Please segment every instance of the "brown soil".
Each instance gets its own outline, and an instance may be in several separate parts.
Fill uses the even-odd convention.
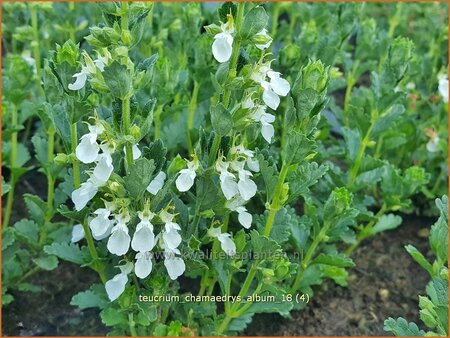
[[[276,335],[388,335],[383,330],[383,321],[390,316],[395,317],[402,316],[411,321],[420,322],[418,316],[418,295],[423,292],[429,276],[414,263],[404,249],[404,245],[411,243],[424,253],[428,251],[427,239],[418,236],[418,232],[432,223],[431,219],[419,218],[408,218],[401,228],[368,240],[355,252],[354,257],[357,267],[350,271],[350,282],[348,288],[342,288],[330,282],[324,284],[316,293],[306,310],[292,313],[292,319],[285,319],[277,315],[257,315],[244,334],[253,336]],[[83,269],[73,264],[62,262],[56,270],[35,275],[30,282],[45,286],[45,292],[35,294],[19,292],[13,292],[15,301],[3,310],[3,334],[8,335],[104,335],[109,331],[101,322],[96,310],[80,311],[69,305],[71,297],[79,291],[87,289],[97,279],[95,273],[87,269]]]
[[[366,240],[354,254],[356,267],[349,271],[349,284],[347,288],[340,287],[330,282],[325,283],[320,290],[315,289],[315,294],[307,308],[302,311],[292,313],[292,319],[285,319],[277,315],[257,315],[246,331],[245,335],[257,336],[266,335],[297,336],[316,336],[337,335],[342,336],[391,335],[383,330],[383,321],[389,317],[403,317],[410,321],[421,323],[418,314],[418,295],[423,294],[429,278],[428,274],[413,261],[403,247],[407,244],[412,244],[424,253],[430,254],[427,239],[419,235],[419,231],[430,226],[434,222],[428,218],[406,218],[403,226],[393,231],[388,232],[371,239]]]

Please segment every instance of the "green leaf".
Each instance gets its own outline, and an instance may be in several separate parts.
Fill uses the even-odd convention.
[[[69,209],[66,205],[62,205],[58,208],[58,212],[65,217],[75,221],[79,223],[82,223],[86,217],[90,212],[89,208],[84,208],[84,209],[78,212],[74,210]]]
[[[40,286],[28,283],[20,283],[17,287],[17,288],[19,291],[36,293],[39,292],[40,292],[44,289]]]
[[[147,71],[151,70],[158,59],[159,56],[158,53],[156,53],[145,59],[143,61],[138,64],[137,69],[139,71]]]
[[[101,311],[100,316],[103,323],[107,326],[116,326],[129,324],[125,313],[119,310],[110,307],[105,309]]]
[[[1,240],[2,246],[2,251],[3,251],[13,244],[15,241],[15,234],[12,228],[7,228],[2,230],[2,242]]]
[[[42,269],[48,271],[54,270],[58,265],[58,260],[56,256],[49,256],[43,255],[43,256],[33,259],[33,262]]]
[[[262,6],[256,6],[245,15],[239,34],[243,40],[248,39],[252,37],[266,27],[269,18],[265,10]]]
[[[405,319],[401,317],[396,320],[390,317],[384,323],[384,330],[392,333],[397,336],[424,336],[425,332],[419,329],[415,323],[408,323]]]
[[[35,195],[29,194],[24,194],[23,197],[29,213],[32,219],[38,224],[44,224],[45,216],[47,208],[47,205],[45,201],[44,201],[39,197]]]
[[[106,84],[110,90],[112,95],[117,98],[123,100],[131,96],[132,90],[132,81],[131,76],[126,66],[114,61],[110,66],[106,67],[103,73],[102,73]]]
[[[224,23],[227,22],[227,15],[231,14],[234,17],[232,18],[236,18],[237,11],[237,7],[234,3],[230,2],[224,2],[220,8],[218,10],[219,19]]]
[[[281,252],[281,248],[279,244],[273,240],[261,235],[258,231],[252,230],[250,233],[250,243],[254,253],[255,259],[262,259],[269,260],[273,259]]]
[[[44,246],[44,250],[47,254],[54,255],[61,259],[74,263],[81,265],[89,263],[91,261],[91,257],[87,247],[80,248],[77,244],[71,243],[52,243],[54,244]]]
[[[375,225],[372,229],[372,233],[373,235],[381,232],[394,229],[398,227],[402,223],[402,219],[400,216],[392,214],[385,214],[380,217]]]
[[[321,264],[333,266],[342,268],[349,267],[354,267],[355,265],[353,261],[350,257],[346,256],[343,254],[327,254],[321,253],[313,260],[312,264]]]
[[[233,124],[231,116],[229,112],[224,108],[222,104],[218,104],[211,107],[211,123],[214,130],[219,136],[226,136],[232,128]]]
[[[393,124],[400,118],[405,111],[405,107],[397,104],[393,106],[384,114],[376,121],[372,131],[372,136],[374,137],[387,130],[391,128],[392,128]]]
[[[278,176],[276,171],[274,167],[270,165],[268,161],[264,159],[264,157],[261,153],[258,157],[258,161],[260,165],[260,171],[264,182],[266,194],[266,201],[271,201],[273,197],[277,183],[278,179]]]
[[[323,164],[319,166],[315,161],[310,163],[306,163],[300,166],[294,171],[288,174],[287,182],[289,182],[289,196],[288,200],[289,202],[297,200],[297,198],[304,195],[309,192],[309,188],[317,183],[319,179],[323,177],[328,170],[328,166]]]
[[[289,207],[285,207],[278,211],[273,222],[272,228],[269,237],[275,241],[279,244],[285,243],[289,239],[290,233],[290,229],[291,225],[297,223],[297,217],[295,214],[295,210]],[[266,209],[263,215],[255,215],[254,221],[256,225],[259,232],[262,233],[265,227],[269,213]]]
[[[106,307],[110,302],[107,296],[104,285],[100,284],[93,284],[88,290],[80,292],[73,296],[70,303],[72,306],[76,306],[81,309],[94,308],[98,308],[102,309]]]
[[[426,270],[427,270],[430,275],[434,274],[433,273],[433,268],[432,266],[426,259],[414,246],[410,245],[406,245],[405,247],[406,251],[410,254],[415,261]]]
[[[159,139],[150,144],[148,147],[144,147],[142,151],[142,156],[148,159],[152,159],[153,160],[155,165],[155,169],[154,172],[157,173],[161,170],[166,160],[167,149],[164,145],[162,141]],[[184,166],[186,162],[182,161],[182,165]]]
[[[140,158],[133,163],[130,167],[127,175],[124,179],[126,189],[131,197],[136,199],[140,197],[144,192],[150,183],[152,179],[152,175],[155,168],[154,161],[144,158]]]
[[[38,226],[34,221],[26,219],[22,219],[14,224],[15,231],[17,236],[21,237],[27,241],[31,243],[37,243],[39,238],[39,230]]]
[[[232,319],[228,327],[228,331],[237,332],[242,332],[251,322],[254,314],[249,311],[238,317]]]
[[[356,158],[360,148],[361,140],[361,135],[359,130],[357,129],[351,129],[347,127],[342,127],[341,129],[346,143],[348,154],[349,159],[353,161],[355,161]]]
[[[441,213],[439,218],[436,223],[432,225],[429,239],[432,250],[441,261],[446,262],[448,259],[448,209],[447,211],[448,200],[447,196],[443,196],[441,200],[436,198],[436,204]]]
[[[291,164],[301,163],[309,155],[316,151],[316,144],[314,140],[309,139],[304,135],[300,133],[292,131],[287,136],[287,140],[285,152],[285,159],[286,163]]]
[[[11,187],[10,184],[6,183],[3,176],[2,177],[2,196],[9,192]]]

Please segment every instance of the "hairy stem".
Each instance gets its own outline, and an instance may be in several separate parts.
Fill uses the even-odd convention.
[[[39,29],[38,25],[37,10],[33,4],[30,8],[31,16],[31,20],[33,35],[33,40],[32,44],[33,48],[33,56],[35,60],[36,76],[36,84],[40,95],[44,97],[44,92],[41,83],[41,65],[39,45]]]
[[[192,130],[194,121],[195,113],[197,106],[198,95],[200,87],[197,81],[194,81],[194,86],[188,110],[189,110],[189,114],[188,121],[187,130],[188,150],[190,154],[193,154],[193,145],[192,141],[191,130]]]

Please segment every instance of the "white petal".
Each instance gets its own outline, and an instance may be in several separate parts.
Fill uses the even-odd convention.
[[[147,191],[153,195],[156,195],[163,186],[166,178],[166,174],[162,171],[160,171],[158,175],[152,180],[147,188]]]
[[[80,188],[77,189],[73,191],[71,195],[73,203],[75,204],[75,209],[78,211],[82,210],[87,204],[96,194],[98,190],[98,188],[96,185],[89,181],[88,181],[81,184]]]
[[[114,168],[112,164],[112,162],[108,156],[102,156],[98,162],[93,172],[92,178],[94,183],[98,185],[98,186],[102,186],[105,185],[109,178]]]
[[[257,159],[254,159],[250,157],[248,157],[247,160],[247,165],[250,170],[254,172],[259,172],[260,170],[260,168],[259,163]]]
[[[231,56],[232,52],[232,48],[233,40],[231,36],[232,35],[226,36],[227,34],[222,33],[217,35],[213,43],[212,48],[212,52],[214,57],[218,62],[223,63],[229,60]]]
[[[446,103],[448,103],[448,90],[449,92],[448,83],[448,79],[444,77],[443,77],[439,79],[439,91],[442,97],[443,97],[443,101]]]
[[[268,48],[270,46],[272,42],[272,40],[271,40],[265,44],[255,44],[256,47],[261,50]]]
[[[180,175],[178,177],[176,181],[176,185],[177,189],[181,192],[183,192],[187,191],[193,186],[196,175],[195,171],[193,171],[189,169],[184,169],[180,171]]]
[[[126,274],[124,274],[120,273],[120,274],[115,275],[112,279],[107,281],[105,284],[105,288],[107,293],[110,300],[113,301],[119,297],[125,290],[125,287],[128,281],[128,278]]]
[[[164,264],[166,268],[171,279],[174,280],[176,279],[184,273],[185,269],[185,264],[183,260],[179,257],[175,257],[173,254],[169,256],[164,260]]]
[[[220,185],[223,193],[226,199],[229,200],[238,193],[238,184],[234,181],[232,177],[227,176],[222,180],[221,178],[221,182]],[[221,176],[222,178],[222,173]]]
[[[97,159],[99,150],[99,146],[96,141],[97,135],[90,133],[82,136],[80,142],[76,148],[76,156],[81,162],[86,163],[92,163]]]
[[[181,242],[182,240],[181,236],[180,235],[177,231],[173,230],[171,231],[167,231],[163,232],[163,240],[167,248],[172,249],[172,250],[177,248]]]
[[[261,133],[265,140],[269,143],[271,143],[271,139],[273,138],[274,134],[274,127],[270,124],[263,124],[261,129]]]
[[[240,194],[244,200],[248,200],[254,196],[256,194],[257,188],[256,184],[249,178],[245,178],[247,179],[240,179],[238,183],[238,186]]]
[[[272,78],[270,82],[271,87],[275,93],[281,96],[285,96],[289,93],[290,89],[290,85],[288,81],[280,77],[275,77],[277,78]]]
[[[73,75],[76,79],[74,83],[68,85],[68,89],[76,91],[82,89],[85,85],[87,78],[87,74],[83,72],[81,72]]]
[[[116,225],[113,229],[108,241],[107,246],[108,250],[113,254],[120,256],[125,255],[128,251],[130,244],[131,239],[129,235],[125,226]]]
[[[103,60],[99,58],[100,59],[97,59],[93,61],[96,66],[97,66],[102,73],[104,70],[105,64]]]
[[[266,89],[265,89],[263,93],[263,99],[264,103],[272,109],[275,110],[277,109],[280,103],[280,99],[278,95],[270,88]]]
[[[145,278],[151,273],[153,265],[152,262],[152,256],[150,252],[141,252],[136,255],[135,272],[136,276],[139,278],[143,279]]]
[[[94,237],[98,238],[104,236],[107,232],[111,230],[112,225],[113,221],[109,219],[109,211],[106,209],[99,209],[94,212],[98,214],[98,215],[90,221],[89,225],[91,230]]]
[[[252,219],[252,215],[249,213],[247,211],[244,207],[239,207],[241,208],[237,208],[238,216],[238,220],[241,225],[245,228],[248,229],[251,227]]]
[[[236,254],[236,246],[232,239],[230,238],[230,234],[226,233],[222,234],[221,233],[218,237],[219,242],[220,240],[222,250],[230,256],[232,256]]]
[[[135,160],[139,158],[140,158],[140,157],[142,153],[136,144],[132,146],[132,152],[134,161]],[[123,149],[123,150],[125,154],[125,157],[127,153],[126,148],[125,146]]]
[[[439,145],[439,139],[440,138],[436,137],[435,138],[431,140],[427,143],[426,147],[429,152],[438,152],[439,150],[438,143]]]
[[[73,226],[72,233],[71,242],[74,243],[75,243],[79,241],[85,237],[83,226],[81,224],[77,224]]]
[[[144,252],[151,251],[155,245],[155,236],[151,227],[147,224],[141,222],[137,226],[131,244],[132,249],[137,252]]]

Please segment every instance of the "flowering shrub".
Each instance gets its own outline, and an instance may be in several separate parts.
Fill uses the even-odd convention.
[[[380,30],[361,4],[251,3],[224,3],[211,12],[201,3],[175,4],[136,2],[103,2],[96,4],[68,4],[66,10],[74,26],[53,16],[51,3],[4,4],[9,24],[17,12],[31,14],[31,26],[6,30],[24,51],[33,49],[33,57],[14,46],[3,61],[4,117],[3,166],[9,170],[8,184],[3,180],[3,194],[8,193],[3,224],[3,304],[13,301],[12,289],[39,291],[39,287],[25,281],[37,271],[55,269],[61,259],[93,269],[98,275],[98,283],[72,297],[71,304],[81,309],[98,308],[104,325],[111,327],[110,335],[214,335],[237,334],[245,329],[256,313],[276,313],[287,317],[291,311],[303,309],[314,294],[314,287],[327,279],[346,287],[349,268],[355,265],[350,255],[366,239],[401,225],[401,213],[426,212],[429,201],[443,194],[446,171],[446,111],[448,102],[447,57],[439,49],[447,40],[440,25],[433,34],[433,50],[425,57],[431,73],[416,70],[423,54],[415,53],[413,38],[398,37],[394,30],[405,31],[402,14],[408,4],[399,4],[390,21],[389,31]],[[32,194],[23,195],[30,216],[22,216],[11,226],[15,187],[24,175],[37,167],[47,177],[47,198]],[[68,36],[54,42],[46,23],[53,20]],[[163,301],[178,296],[195,296],[196,302]],[[434,273],[440,274],[447,268],[440,255]],[[431,269],[420,254],[409,248],[414,258]],[[417,49],[422,53],[428,42],[417,39]],[[49,47],[43,59],[39,48],[46,40]],[[259,294],[272,297],[263,302],[256,301]],[[40,31],[38,13],[46,18]],[[27,40],[25,31],[32,31],[33,41]],[[156,302],[142,301],[158,295]],[[331,20],[317,20],[320,14]],[[36,156],[31,162],[30,147]],[[342,104],[337,99],[341,90]]]

